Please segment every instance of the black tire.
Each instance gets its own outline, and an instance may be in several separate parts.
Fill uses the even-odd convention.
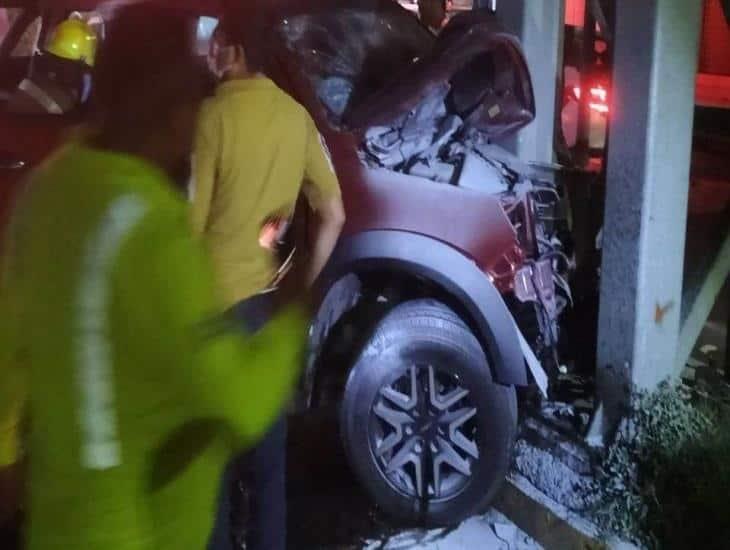
[[[484,510],[505,478],[514,444],[517,424],[517,408],[515,388],[494,384],[484,352],[477,339],[461,319],[443,304],[430,300],[420,300],[405,303],[393,309],[379,324],[352,369],[345,388],[340,420],[345,449],[354,472],[376,503],[387,513],[406,522],[433,525],[455,524],[473,513]],[[469,392],[444,410],[440,409],[465,391]],[[397,467],[405,456],[411,457],[403,467]],[[400,444],[392,444],[398,437],[400,425]],[[417,463],[424,474],[419,478]],[[452,450],[462,459],[455,459]]]

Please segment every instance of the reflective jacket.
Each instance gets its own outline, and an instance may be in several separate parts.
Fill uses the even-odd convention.
[[[136,158],[71,145],[35,172],[16,209],[5,252],[0,299],[0,423],[11,434],[21,409],[29,416],[30,429],[26,445],[29,458],[29,516],[28,549],[203,549],[213,522],[215,497],[225,460],[259,437],[278,415],[296,376],[304,324],[298,312],[290,311],[274,319],[262,332],[247,340],[216,319],[221,308],[206,258],[190,234],[188,209],[159,170]]]

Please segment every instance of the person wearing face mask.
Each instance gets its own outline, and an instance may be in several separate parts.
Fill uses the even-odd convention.
[[[193,158],[193,175],[190,190],[194,231],[201,236],[213,260],[229,312],[246,331],[255,332],[265,325],[286,292],[277,284],[276,236],[292,215],[301,192],[318,219],[310,256],[297,262],[282,284],[301,282],[305,289],[314,283],[334,248],[344,222],[344,210],[338,182],[325,142],[307,111],[263,74],[262,54],[253,45],[250,36],[224,19],[214,33],[208,61],[220,81],[214,96],[206,101],[201,110]],[[286,544],[285,459],[286,424],[283,418],[247,459],[245,465],[234,466],[228,476],[249,478],[251,489],[251,515],[246,536],[249,549],[284,550]]]

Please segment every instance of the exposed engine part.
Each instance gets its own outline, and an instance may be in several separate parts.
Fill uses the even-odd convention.
[[[442,183],[451,183],[456,172],[456,167],[452,164],[438,161],[434,161],[429,164],[426,160],[419,159],[409,170],[409,174],[411,175],[433,180]]]
[[[458,186],[473,189],[492,194],[498,194],[504,192],[505,188],[505,183],[504,176],[495,165],[491,164],[479,155],[468,151],[464,156],[458,181]]]
[[[563,218],[561,196],[553,181],[548,181],[545,167],[529,166],[501,147],[489,142],[488,138],[450,110],[450,85],[444,84],[431,90],[419,105],[387,126],[372,127],[365,132],[360,151],[363,162],[374,168],[383,168],[445,184],[497,196],[515,229],[517,238],[529,261],[517,272],[514,281],[515,309],[513,313],[521,334],[529,345],[533,358],[537,357],[550,372],[557,371],[558,362],[556,354],[560,314],[573,301],[566,278],[573,264],[564,251],[559,228]]]
[[[514,288],[515,296],[522,302],[534,302],[540,305],[540,311],[538,316],[543,334],[550,335],[548,342],[551,346],[557,344],[558,334],[558,321],[559,315],[569,302],[556,293],[556,276],[552,260],[548,258],[524,266],[516,273]]]
[[[519,270],[515,278],[515,296],[522,302],[540,302],[547,311],[551,318],[556,317],[557,309],[553,268],[551,261],[548,259],[526,265]]]
[[[478,132],[469,132],[469,136],[464,135],[464,122],[457,114],[449,113],[446,101],[451,88],[447,83],[434,89],[416,108],[393,122],[391,126],[374,126],[365,132],[361,150],[365,162],[374,167],[381,167],[434,181],[484,191],[494,195],[508,191],[513,182],[509,177],[513,175],[502,165],[493,163],[472,146],[481,139]]]

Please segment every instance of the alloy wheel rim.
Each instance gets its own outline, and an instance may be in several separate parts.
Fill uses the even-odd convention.
[[[470,398],[470,393],[456,375],[430,365],[411,365],[394,381],[381,387],[371,409],[369,437],[371,451],[381,473],[392,487],[405,496],[422,500],[436,501],[451,499],[463,491],[471,479],[473,464],[479,459],[480,453],[477,443],[476,409]]]

